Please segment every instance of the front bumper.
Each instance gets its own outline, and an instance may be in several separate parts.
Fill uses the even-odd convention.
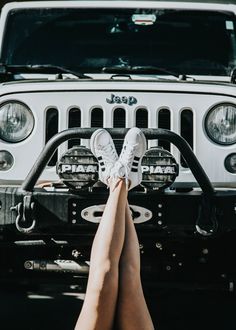
[[[147,210],[148,220],[136,225],[140,245],[142,272],[143,285],[162,286],[173,286],[187,288],[200,288],[228,290],[233,290],[236,277],[236,266],[235,262],[236,246],[236,190],[215,191],[190,148],[174,133],[162,130],[144,130],[145,135],[155,139],[158,135],[168,139],[179,148],[196,178],[201,189],[189,191],[184,190],[152,191],[130,191],[129,200],[130,205],[142,207]],[[14,280],[21,281],[60,281],[80,284],[86,287],[91,246],[98,224],[87,221],[83,215],[85,210],[96,205],[105,205],[108,195],[107,189],[97,187],[91,191],[75,192],[64,189],[53,188],[49,190],[42,188],[33,188],[40,174],[58,145],[71,137],[77,137],[79,133],[84,137],[92,134],[93,129],[75,129],[60,133],[49,142],[21,187],[0,187],[0,261],[1,265],[0,280],[5,281]],[[58,268],[58,260],[69,260],[78,264],[81,270],[65,267]],[[110,131],[117,136],[124,135],[126,130]],[[139,215],[133,210],[134,220]]]

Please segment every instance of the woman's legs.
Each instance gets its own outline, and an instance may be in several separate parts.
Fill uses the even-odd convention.
[[[94,132],[91,138],[91,149],[93,153],[97,158],[99,162],[99,179],[107,185],[110,177],[114,178],[109,182],[110,186],[110,195],[94,240],[91,255],[90,266],[90,270],[86,295],[83,307],[76,326],[76,330],[109,330],[115,325],[122,329],[149,330],[153,329],[152,323],[143,294],[140,276],[140,264],[139,245],[136,233],[128,206],[126,185],[122,179],[114,179],[124,175],[126,183],[129,181],[131,188],[140,183],[142,178],[141,169],[141,161],[146,149],[146,139],[142,132],[137,128],[133,128],[127,133],[119,160],[112,140],[110,136],[105,130],[101,129]],[[114,324],[115,313],[117,313],[116,324]],[[119,298],[117,302],[118,294],[119,289]]]
[[[139,243],[129,207],[127,202],[125,212],[125,239],[120,260],[119,273],[119,289],[116,314],[116,329],[129,330],[153,330],[154,328],[144,297],[140,275],[140,256]]]
[[[118,291],[119,261],[124,242],[125,228],[125,211],[127,200],[127,191],[124,181],[120,179],[110,181],[110,194],[100,223],[96,234],[94,240],[91,253],[89,277],[85,299],[79,318],[76,325],[76,330],[105,330],[112,329],[116,307]]]

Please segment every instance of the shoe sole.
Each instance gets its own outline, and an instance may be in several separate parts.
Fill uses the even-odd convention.
[[[143,132],[140,130],[138,134],[140,135],[141,139],[140,145],[142,142],[142,150],[141,148],[142,155],[139,160],[138,165],[138,178],[139,184],[141,183],[142,179],[142,174],[141,163],[144,155],[147,149],[147,141],[145,136]],[[130,189],[128,190],[133,189],[133,187],[132,188],[128,188]],[[135,186],[136,186],[135,184],[134,188]]]
[[[143,156],[140,158],[142,159],[147,149],[147,143],[146,138],[143,132],[141,131],[140,130],[141,139],[142,137],[143,147],[143,151],[142,149]]]
[[[107,132],[107,131],[101,128],[102,129],[97,129],[92,135],[90,139],[90,149],[94,156],[97,157],[95,153],[94,142],[96,138],[99,133],[105,131],[103,132]]]
[[[140,158],[138,165],[139,183],[140,182],[141,184],[142,178],[142,172],[141,165],[143,157],[147,149],[147,143],[146,138],[143,132],[141,131],[140,130],[140,134],[142,141],[142,147],[143,145],[142,152],[142,156]]]
[[[146,140],[146,138],[143,132],[140,130],[140,132],[138,133],[141,137],[142,147],[141,153],[142,151],[142,156],[139,158],[141,158],[141,160],[144,155],[147,149]]]

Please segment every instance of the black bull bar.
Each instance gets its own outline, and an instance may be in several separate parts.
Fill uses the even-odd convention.
[[[144,129],[142,130],[145,135],[147,139],[151,140],[156,139],[165,140],[174,144],[179,150],[183,156],[202,190],[207,196],[212,196],[214,193],[214,189],[211,184],[205,172],[199,162],[197,158],[194,154],[191,148],[185,139],[173,132],[165,129]],[[76,128],[70,129],[61,132],[56,135],[48,142],[38,158],[22,185],[22,189],[26,191],[32,191],[37,181],[45,167],[59,145],[66,141],[70,139],[80,138],[89,139],[96,128]],[[107,129],[110,134],[114,138],[120,139],[124,137],[128,130],[129,129],[123,128],[110,128],[112,129]]]
[[[196,228],[198,232],[204,235],[210,235],[216,232],[217,226],[215,215],[211,208],[209,210],[209,203],[212,204],[211,200],[214,195],[214,189],[205,172],[191,148],[185,139],[171,131],[163,129],[142,129],[142,130],[148,140],[155,139],[165,140],[174,144],[179,150],[187,163],[204,194],[202,210],[206,213],[207,208],[209,214],[203,216],[205,217],[209,217],[213,227],[208,231],[202,230],[200,227],[200,219],[202,215],[199,216],[196,223]],[[76,128],[63,131],[54,136],[46,145],[22,185],[22,189],[25,191],[31,192],[33,189],[43,170],[60,144],[70,139],[79,138],[89,139],[96,128]],[[111,128],[107,129],[113,138],[124,138],[124,137],[128,130],[127,128]]]
[[[204,236],[210,236],[217,233],[221,229],[225,231],[236,228],[235,213],[236,192],[232,191],[226,191],[216,192],[200,163],[187,142],[182,137],[171,131],[163,129],[141,129],[148,140],[156,139],[165,140],[173,144],[177,147],[187,163],[202,191],[182,192],[177,192],[173,193],[167,192],[149,191],[146,194],[141,192],[131,191],[129,195],[129,200],[130,204],[142,205],[153,211],[153,218],[157,219],[155,224],[151,221],[147,222],[145,226],[139,225],[144,230],[149,227],[153,233],[157,230],[160,234],[165,227],[167,233],[170,224],[177,228],[190,228],[193,233],[197,232]],[[6,217],[1,219],[0,213],[0,224],[11,224],[15,223],[18,230],[24,234],[28,234],[41,227],[50,227],[49,223],[54,226],[62,224],[64,225],[73,224],[72,218],[70,214],[72,206],[78,204],[76,212],[81,213],[83,208],[93,205],[104,204],[107,197],[107,192],[87,192],[80,191],[48,192],[43,189],[35,188],[35,185],[47,164],[60,144],[70,139],[89,139],[96,128],[74,128],[60,132],[48,141],[20,188],[12,188],[16,197],[12,198],[12,189],[2,190],[6,200],[9,200],[5,204],[13,211],[10,220],[6,220]],[[109,128],[108,131],[113,138],[123,139],[128,130],[125,128]],[[88,222],[82,220],[76,223],[78,229],[81,224],[84,229],[88,228]],[[159,218],[158,214],[165,213],[166,217]],[[158,211],[158,205],[163,205],[163,209]],[[49,222],[44,220],[50,218]],[[7,211],[3,210],[2,214]],[[56,219],[60,220],[58,223]]]

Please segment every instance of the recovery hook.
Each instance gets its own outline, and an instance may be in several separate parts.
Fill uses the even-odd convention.
[[[23,199],[23,203],[21,202],[16,205],[15,206],[10,208],[12,212],[13,211],[17,213],[16,218],[15,224],[18,231],[24,234],[28,234],[32,232],[36,225],[35,214],[34,216],[35,210],[35,203],[33,200],[32,195],[25,195]],[[31,222],[32,221],[32,225],[28,227],[24,227],[20,224],[22,223],[29,223]]]

